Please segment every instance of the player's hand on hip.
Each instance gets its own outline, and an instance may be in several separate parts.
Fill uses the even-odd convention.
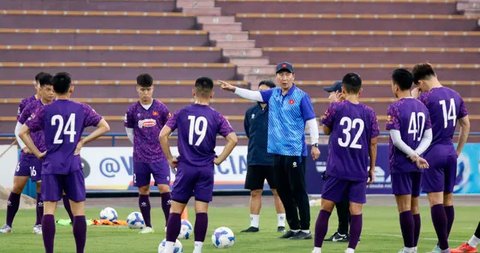
[[[78,143],[74,152],[74,155],[80,155],[80,152],[83,147],[83,142],[81,139]]]
[[[168,160],[169,165],[172,171],[172,172],[176,172],[174,173],[175,175],[177,170],[176,170],[178,163],[178,161],[176,157],[172,157],[174,158]]]
[[[375,171],[372,169],[370,169],[369,172],[367,184],[370,184],[374,182],[375,180]]]
[[[317,160],[319,158],[320,154],[320,149],[319,151],[318,147],[312,146],[311,149],[311,155],[313,160]]]
[[[214,164],[216,165],[220,165],[223,161],[221,161],[217,156],[214,160]]]
[[[31,154],[32,153],[30,149],[27,147],[25,147],[21,150],[26,154]]]
[[[47,152],[48,151],[45,151],[41,153],[36,157],[39,159],[43,159],[45,156]]]
[[[425,159],[421,157],[418,157],[418,158],[415,162],[418,168],[423,169],[428,169],[429,167],[428,161]]]
[[[224,90],[228,91],[233,92],[235,91],[236,87],[227,82],[220,80],[218,80],[219,83],[221,88]]]

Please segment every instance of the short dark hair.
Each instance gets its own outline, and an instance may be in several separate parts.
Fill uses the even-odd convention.
[[[412,72],[413,76],[413,81],[416,85],[421,80],[428,79],[433,76],[436,76],[432,66],[428,63],[419,63],[421,64],[416,64],[413,68]]]
[[[274,82],[270,80],[263,80],[259,82],[258,86],[265,85],[269,87],[270,88],[275,88],[276,86]]]
[[[403,68],[399,68],[394,70],[391,77],[394,83],[399,86],[400,90],[404,91],[405,90],[410,90],[411,87],[413,82],[413,75],[407,70]]]
[[[52,75],[51,75],[47,73],[43,73],[45,74],[41,75],[38,81],[41,87],[45,86],[46,85],[52,85]]]
[[[52,79],[53,87],[54,91],[58,94],[66,94],[68,91],[71,85],[71,78],[69,73],[65,72],[61,72],[54,75]]]
[[[38,83],[40,79],[43,75],[48,74],[44,72],[40,72],[36,74],[35,77],[35,81]]]
[[[213,88],[214,84],[212,79],[208,77],[200,77],[196,79],[195,84],[196,92],[199,96],[204,97],[209,97]]]
[[[359,92],[361,88],[362,82],[361,78],[358,74],[354,73],[348,73],[343,77],[342,81],[342,85],[343,84],[347,93],[351,93],[355,94],[359,93]]]
[[[137,83],[139,86],[146,87],[151,87],[153,84],[153,80],[152,76],[147,73],[144,73],[137,76]]]

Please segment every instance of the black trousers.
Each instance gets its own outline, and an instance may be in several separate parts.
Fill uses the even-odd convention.
[[[285,209],[287,221],[291,230],[296,230],[300,229],[305,230],[309,230],[310,226],[310,211],[308,195],[306,191],[305,176],[305,157],[299,156],[292,156],[274,155],[274,175],[277,186],[277,191]]]
[[[340,202],[335,204],[337,210],[338,222],[338,227],[337,232],[343,235],[348,235],[348,231],[350,218],[349,205],[349,199],[345,199]]]

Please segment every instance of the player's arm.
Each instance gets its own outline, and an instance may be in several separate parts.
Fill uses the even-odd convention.
[[[163,152],[168,161],[171,168],[175,168],[177,164],[176,158],[174,158],[171,152],[168,138],[172,132],[172,130],[169,126],[165,125],[162,129],[159,135],[159,141]]]
[[[392,144],[401,151],[409,157],[412,157],[416,155],[416,152],[402,140],[400,131],[395,129],[391,129],[390,131],[389,129],[389,134],[392,141]]]
[[[110,131],[110,127],[106,120],[102,118],[96,126],[97,128],[87,136],[84,138],[80,139],[78,143],[74,153],[75,155],[79,155],[80,153],[81,148],[86,144],[98,138],[107,132]]]
[[[27,148],[25,144],[22,140],[19,135],[22,125],[24,125],[17,121],[15,129],[15,135],[17,142],[24,153],[31,153],[29,149]]]
[[[377,151],[378,137],[373,137],[375,138],[371,138],[371,141],[369,149],[370,163],[369,174],[369,178],[368,182],[369,184],[374,182],[375,180],[375,170],[377,154]]]
[[[458,120],[459,126],[460,126],[459,133],[459,139],[456,151],[457,153],[457,157],[462,152],[464,145],[467,141],[469,135],[470,129],[470,121],[468,115],[466,115]]]
[[[31,137],[30,130],[30,129],[26,124],[22,125],[19,131],[19,136],[29,150],[39,159],[45,156],[46,152],[40,152],[40,151],[35,145]]]
[[[133,145],[134,142],[134,129],[132,128],[125,127],[125,130],[128,138]]]
[[[215,158],[214,163],[217,165],[221,164],[230,154],[233,150],[236,145],[237,145],[238,141],[237,134],[236,136],[235,132],[230,132],[225,138],[227,142],[223,150],[220,155],[219,155]]]
[[[237,95],[243,98],[256,101],[259,102],[265,102],[265,101],[260,91],[254,91],[247,89],[245,89],[234,86],[227,82],[220,80],[219,81],[220,85],[222,89],[228,91],[233,92]]]
[[[433,133],[431,128],[430,128],[426,130],[425,131],[420,142],[418,147],[415,149],[415,153],[419,155],[421,155],[427,150],[431,143],[433,139]]]

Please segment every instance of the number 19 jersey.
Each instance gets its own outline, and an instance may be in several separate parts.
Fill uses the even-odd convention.
[[[178,147],[179,153],[178,162],[190,167],[213,167],[213,161],[215,157],[216,136],[219,134],[225,137],[233,131],[229,122],[218,112],[211,107],[206,105],[192,104],[181,109],[177,112],[165,124],[173,130],[178,129]]]
[[[32,114],[25,124],[28,126],[31,131],[43,130],[45,137],[45,142],[47,150],[42,170],[42,174],[68,174],[74,171],[81,170],[80,157],[74,155],[74,151],[82,135],[84,128],[98,125],[102,117],[98,114],[88,105],[68,100],[58,100],[39,109],[36,114]]]
[[[327,169],[326,171],[327,175],[340,179],[354,181],[364,181],[368,178],[369,155],[369,150],[372,138],[377,137],[379,133],[378,125],[375,112],[369,107],[363,104],[354,104],[346,100],[344,101],[331,103],[329,107],[322,118],[322,123],[331,130],[328,147]]]

